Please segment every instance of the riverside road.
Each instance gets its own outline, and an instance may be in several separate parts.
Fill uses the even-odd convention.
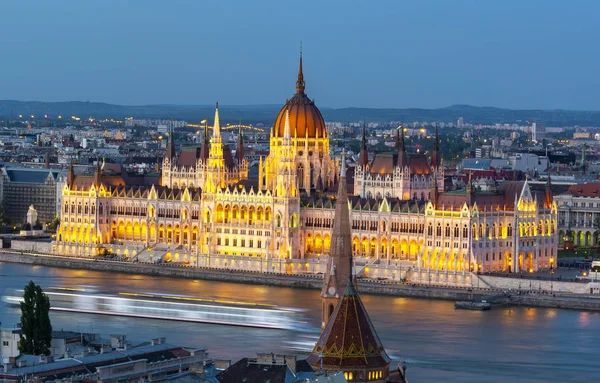
[[[361,295],[381,339],[394,362],[406,361],[410,381],[481,382],[515,381],[522,382],[588,382],[597,380],[597,355],[600,350],[600,313],[556,309],[552,308],[496,307],[488,312],[454,310],[453,302],[383,296]],[[320,312],[319,291],[311,290],[148,276],[132,275],[18,264],[2,263],[0,267],[0,294],[24,287],[30,279],[44,287],[92,286],[101,291],[119,292],[184,294],[212,298],[261,302],[306,309],[309,322],[316,332],[303,334],[291,332],[143,319],[52,312],[53,329],[78,330],[105,334],[125,333],[131,341],[142,341],[165,335],[170,343],[206,347],[214,358],[237,359],[260,352],[286,352],[299,353],[311,347],[317,333]],[[10,327],[19,320],[19,310],[2,304],[0,318],[4,327]]]

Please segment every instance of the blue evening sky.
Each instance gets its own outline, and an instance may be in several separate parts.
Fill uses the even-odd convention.
[[[217,99],[223,104],[281,104],[294,93],[300,41],[304,43],[304,63],[307,92],[322,107],[441,107],[458,104],[520,108],[600,109],[600,1],[507,0],[499,1],[433,1],[421,0],[321,1],[97,0],[0,0],[0,99],[59,101],[81,100],[126,104],[211,104]]]

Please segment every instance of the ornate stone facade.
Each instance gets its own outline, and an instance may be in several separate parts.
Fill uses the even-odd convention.
[[[197,265],[200,256],[208,256],[207,266],[212,266],[210,258],[230,257],[230,264],[245,268],[256,260],[270,261],[279,259],[279,272],[323,272],[302,259],[319,260],[330,252],[336,200],[333,194],[347,178],[338,176],[340,164],[330,158],[328,135],[317,108],[304,94],[304,78],[300,69],[295,97],[284,106],[271,135],[271,151],[266,160],[261,162],[258,181],[248,179],[247,162],[243,157],[243,147],[238,147],[235,158],[221,140],[217,107],[211,142],[206,141],[200,148],[183,149],[177,154],[171,137],[160,178],[128,175],[124,172],[111,174],[98,168],[94,175],[76,176],[71,167],[62,194],[62,221],[53,248],[58,254],[93,255],[108,251],[132,258],[145,254],[169,261],[182,261]],[[425,273],[435,271],[437,281],[466,280],[468,271],[506,271],[519,272],[551,267],[557,257],[557,208],[550,195],[530,190],[529,182],[505,182],[494,192],[476,192],[469,181],[466,191],[440,192],[443,182],[437,139],[431,161],[422,155],[407,155],[399,131],[395,154],[376,154],[374,161],[361,164],[353,180],[356,194],[348,197],[352,254],[365,265],[364,274],[383,265],[404,267],[404,278],[417,273],[421,281]],[[289,260],[295,269],[283,269],[281,260]]]

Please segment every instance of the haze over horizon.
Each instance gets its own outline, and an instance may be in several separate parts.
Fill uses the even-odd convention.
[[[283,104],[294,92],[300,40],[304,48],[304,72],[308,94],[320,107],[437,108],[460,104],[517,109],[550,109],[599,110],[594,92],[600,85],[596,71],[600,57],[593,38],[600,35],[600,28],[595,20],[600,4],[591,0],[566,3],[555,1],[455,2],[445,1],[386,1],[363,3],[305,1],[301,4],[267,2],[226,4],[222,2],[148,1],[138,3],[117,1],[89,2],[64,0],[53,2],[2,2],[0,12],[5,16],[0,24],[0,99],[48,101],[93,101],[124,105],[170,104],[206,105],[218,100],[224,105]]]

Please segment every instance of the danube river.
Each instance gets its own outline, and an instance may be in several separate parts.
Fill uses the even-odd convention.
[[[600,313],[534,308],[496,308],[488,312],[456,311],[450,302],[363,295],[362,298],[383,343],[395,363],[405,360],[409,379],[412,383],[433,381],[456,382],[589,382],[598,380],[598,355],[600,351]],[[202,297],[262,302],[307,309],[310,322],[316,330],[319,324],[320,312],[319,291],[245,285],[229,283],[118,274],[0,263],[0,293],[23,287],[30,279],[44,287],[60,287],[93,286],[100,290],[116,292],[153,292],[194,295]],[[315,335],[273,330],[268,330],[143,319],[52,312],[51,317],[54,329],[96,332],[104,334],[126,333],[130,341],[145,341],[155,337],[165,336],[170,343],[207,348],[213,358],[237,359],[260,352],[291,352],[296,347],[309,347]],[[4,327],[10,327],[19,320],[19,310],[2,304],[0,308],[0,319]]]

